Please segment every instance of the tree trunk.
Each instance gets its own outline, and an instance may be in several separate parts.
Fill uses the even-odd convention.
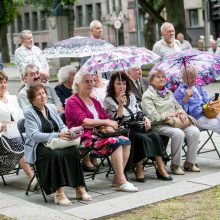
[[[9,63],[10,61],[9,51],[7,39],[7,25],[5,24],[1,24],[0,27],[0,44],[1,52],[3,63]]]
[[[147,22],[144,27],[144,33],[145,43],[145,47],[151,50],[152,50],[153,46],[155,42],[156,36],[156,30],[155,26],[156,24],[155,20],[151,17],[149,17]]]
[[[184,4],[183,0],[164,0],[165,5],[167,13],[167,20],[173,24],[174,25],[176,34],[180,33],[180,32],[184,34],[186,37],[186,32],[185,17]]]

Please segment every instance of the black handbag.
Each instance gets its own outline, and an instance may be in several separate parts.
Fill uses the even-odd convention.
[[[92,134],[94,134],[101,138],[106,138],[118,136],[122,135],[124,136],[128,136],[129,134],[129,130],[124,127],[119,127],[116,131],[112,132],[107,132],[107,131],[105,132],[103,128],[103,126],[99,126],[99,127],[94,128],[92,132]]]

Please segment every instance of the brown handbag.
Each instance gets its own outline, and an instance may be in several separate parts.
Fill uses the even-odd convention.
[[[172,127],[183,129],[191,125],[192,124],[197,127],[198,127],[198,121],[197,123],[196,119],[189,115],[187,115],[187,119],[183,122],[181,120],[178,116],[176,117],[169,117],[169,118],[165,120],[165,124],[170,125]]]
[[[219,112],[220,114],[220,98],[215,101],[208,102],[207,104],[203,105],[203,110],[204,114],[207,118],[212,119],[216,117]]]

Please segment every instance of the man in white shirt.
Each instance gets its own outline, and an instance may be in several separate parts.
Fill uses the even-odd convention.
[[[184,50],[191,49],[192,47],[189,41],[188,41],[184,39],[184,35],[182,33],[178,33],[180,34],[177,34],[177,40],[179,40],[181,49]]]
[[[208,48],[208,52],[212,53],[216,55],[220,55],[220,47],[217,46],[217,43],[213,38],[210,42],[210,46],[212,47]]]
[[[20,47],[15,50],[15,61],[17,68],[18,68],[21,75],[22,76],[24,72],[24,67],[28,64],[35,64],[39,69],[39,71],[40,75],[44,76],[45,75],[49,75],[49,67],[46,59],[42,53],[42,50],[38,47],[34,45],[33,36],[31,31],[29,30],[26,30],[22,31],[20,36],[22,44]]]
[[[101,22],[97,20],[93,20],[90,24],[90,26],[91,38],[97,39],[101,39],[103,34],[103,26]],[[81,58],[80,65],[81,66],[91,57],[89,56],[87,57],[85,57]]]
[[[160,56],[161,56],[161,60],[163,60],[165,56],[175,54],[173,53],[179,52],[182,50],[180,46],[180,42],[179,41],[175,39],[175,30],[173,24],[168,22],[166,22],[162,24],[161,29],[162,39],[154,44],[153,48],[153,52],[154,52]]]

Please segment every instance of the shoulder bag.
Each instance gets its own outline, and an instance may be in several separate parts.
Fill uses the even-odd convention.
[[[187,115],[187,118],[183,123],[179,117],[169,117],[169,118],[165,120],[165,123],[166,125],[170,125],[172,127],[183,129],[191,125],[192,124],[197,127],[198,127],[198,121],[197,123],[196,119],[189,115]]]
[[[77,138],[72,140],[68,140],[59,138],[54,138],[50,139],[47,141],[43,143],[45,147],[47,147],[53,150],[56,149],[62,149],[73,146],[79,146],[80,144],[80,137]]]
[[[219,112],[220,114],[220,98],[215,101],[208,102],[207,104],[203,105],[203,110],[204,114],[207,118],[212,119],[216,117]]]

